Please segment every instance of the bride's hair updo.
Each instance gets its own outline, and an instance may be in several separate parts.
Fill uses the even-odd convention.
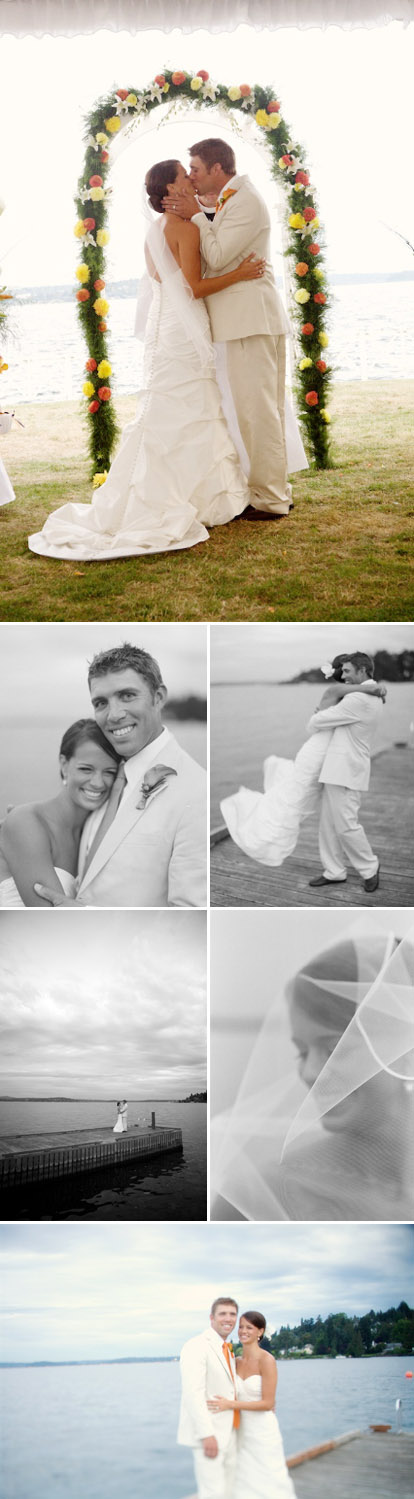
[[[266,1320],[262,1314],[256,1311],[247,1311],[243,1313],[242,1312],[240,1320],[243,1318],[258,1329],[261,1333],[261,1335],[265,1332],[266,1326]]]
[[[178,170],[180,164],[179,160],[171,159],[155,164],[147,173],[145,179],[145,185],[151,207],[158,213],[165,213],[162,200],[166,196],[168,184],[175,182]]]
[[[69,761],[83,743],[92,742],[106,752],[115,763],[119,763],[120,757],[108,742],[99,726],[94,719],[80,719],[71,725],[65,732],[62,739],[59,754]]]

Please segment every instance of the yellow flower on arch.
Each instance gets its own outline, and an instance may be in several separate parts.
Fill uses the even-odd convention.
[[[109,304],[107,300],[98,296],[93,305],[95,311],[98,316],[105,317],[109,309]]]
[[[104,379],[110,376],[112,372],[112,367],[108,360],[104,359],[98,365],[97,372],[100,379]]]
[[[97,186],[99,187],[91,187],[89,196],[93,202],[97,202],[104,199],[104,188]]]
[[[93,478],[92,487],[95,489],[99,487],[104,484],[108,476],[108,472],[106,470],[103,472],[96,472]]]
[[[109,134],[114,134],[118,132],[121,127],[121,122],[118,116],[115,115],[104,121],[106,130]]]
[[[318,336],[318,340],[322,348],[328,347],[329,342],[329,338],[327,334],[321,331]]]
[[[76,270],[76,278],[82,283],[87,283],[90,278],[90,271],[88,266],[82,262]]]
[[[228,90],[228,96],[232,102],[236,102],[242,97],[240,87],[232,84]]]
[[[310,293],[305,288],[301,288],[294,293],[294,298],[300,305],[304,305],[310,298]]]
[[[192,91],[196,92],[203,86],[203,81],[201,77],[196,76],[191,79],[190,86]]]
[[[289,221],[289,225],[293,228],[298,230],[302,230],[305,226],[305,221],[302,214],[297,213],[290,216]]]
[[[96,236],[96,242],[99,247],[105,247],[109,241],[110,237],[108,231],[102,229],[98,229]]]
[[[94,394],[95,388],[92,382],[88,380],[88,381],[84,382],[82,389],[85,396],[89,398]]]
[[[299,369],[302,371],[312,366],[313,362],[310,358],[304,357],[299,364]]]
[[[126,99],[126,103],[131,106],[135,106],[137,103],[137,95],[132,92],[127,95]]]

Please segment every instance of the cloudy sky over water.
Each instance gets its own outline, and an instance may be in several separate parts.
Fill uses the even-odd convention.
[[[83,120],[100,96],[119,86],[144,87],[163,66],[197,71],[202,66],[218,82],[273,82],[294,136],[306,148],[327,236],[329,267],[336,272],[413,271],[410,249],[392,230],[412,239],[412,204],[407,189],[410,164],[409,153],[414,26],[393,25],[345,32],[338,27],[300,32],[293,28],[267,33],[243,25],[226,35],[147,32],[132,38],[126,33],[101,32],[86,37],[2,38],[2,117],[5,128],[11,124],[9,149],[4,153],[0,178],[0,195],[7,203],[0,234],[4,279],[17,286],[71,283],[74,273],[75,255],[73,194],[83,161]],[[229,126],[209,110],[199,120],[193,110],[184,125],[175,119],[159,131],[161,111],[154,111],[149,135],[139,130],[114,166],[108,280],[142,275],[142,245],[146,226],[141,213],[141,185],[147,169],[156,160],[173,156],[187,160],[186,147],[206,134],[228,134]],[[238,169],[250,173],[273,205],[276,192],[258,153],[242,142],[238,146]]]
[[[266,1313],[270,1329],[311,1316],[342,1310],[351,1315],[398,1305],[412,1290],[412,1230],[406,1226],[363,1224],[310,1225],[122,1224],[122,1235],[114,1224],[4,1225],[0,1226],[1,1283],[0,1360],[24,1361],[119,1357],[177,1354],[183,1341],[207,1326],[210,1303],[217,1293],[234,1295],[241,1308],[253,1303]]]
[[[26,913],[23,928],[18,913],[0,916],[0,1040],[1,1052],[0,1093],[12,1097],[59,1097],[108,1098],[115,1097],[177,1099],[205,1087],[205,1033],[206,925],[204,912],[141,912],[88,912],[58,912],[46,921],[36,912]]]
[[[211,683],[227,681],[269,680],[276,681],[288,680],[301,671],[321,666],[322,663],[331,661],[333,656],[345,650],[374,652],[383,649],[397,653],[406,649],[414,650],[414,624],[345,622],[344,623],[270,624],[211,625]]]

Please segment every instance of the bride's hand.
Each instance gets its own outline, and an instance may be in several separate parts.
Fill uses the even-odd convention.
[[[253,252],[246,257],[242,261],[237,269],[237,276],[240,281],[247,281],[253,279],[258,279],[264,275],[266,268],[266,260],[263,258],[257,258]]]
[[[207,1401],[208,1410],[215,1413],[233,1409],[235,1403],[221,1396],[217,1396],[212,1399]]]
[[[167,195],[162,201],[165,212],[189,221],[194,215],[200,211],[200,206],[191,189],[189,192],[183,192],[171,195]]]
[[[35,883],[33,887],[36,894],[46,900],[54,907],[77,907],[81,902],[72,898],[67,897],[63,892],[61,894],[50,888],[40,883]]]

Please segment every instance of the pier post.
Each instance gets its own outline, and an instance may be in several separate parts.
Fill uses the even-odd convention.
[[[151,1128],[155,1130],[156,1125],[155,1118],[155,1113],[153,1110],[151,1113]]]

